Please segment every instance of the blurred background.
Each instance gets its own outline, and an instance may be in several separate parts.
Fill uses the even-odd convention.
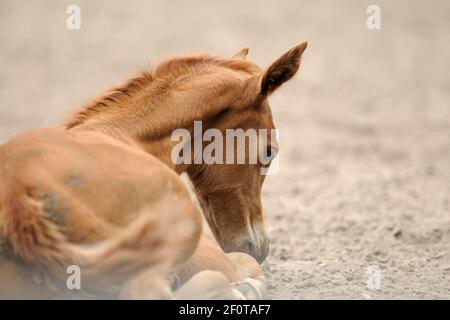
[[[149,68],[162,58],[183,53],[204,52],[227,57],[243,47],[250,47],[249,59],[264,67],[289,48],[303,41],[309,42],[299,74],[270,99],[281,142],[280,173],[266,180],[263,196],[266,222],[272,241],[270,258],[264,263],[272,299],[349,298],[354,299],[405,298],[450,298],[450,77],[449,73],[450,49],[450,2],[409,0],[387,1],[316,1],[215,1],[23,0],[0,0],[0,143],[30,128],[58,126],[73,109],[139,69]],[[81,10],[81,30],[66,29],[67,6],[77,4]],[[372,4],[381,7],[381,30],[368,30],[366,8]],[[377,270],[380,286],[375,288],[371,285],[373,270]]]

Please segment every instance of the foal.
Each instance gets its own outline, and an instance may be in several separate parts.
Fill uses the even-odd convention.
[[[199,297],[236,297],[236,290],[230,289],[227,283],[249,277],[256,279],[264,291],[264,276],[250,255],[261,262],[267,255],[269,241],[264,229],[260,196],[264,177],[260,174],[261,164],[227,165],[207,165],[173,164],[170,154],[176,142],[171,140],[171,132],[179,127],[193,132],[193,120],[203,120],[205,129],[216,128],[222,132],[229,128],[275,129],[267,97],[295,74],[299,67],[301,56],[306,47],[306,42],[288,51],[264,71],[245,59],[247,49],[242,50],[230,59],[221,59],[204,55],[179,57],[162,62],[151,72],[144,72],[84,107],[62,128],[35,130],[15,138],[0,148],[0,296],[36,297],[51,296],[56,292],[65,296],[143,298],[193,298],[185,293],[197,292]],[[185,171],[191,179],[204,213],[217,241],[226,252],[239,251],[244,253],[226,254],[201,234],[201,214],[178,175]],[[66,267],[73,264],[81,266],[83,286],[82,292],[68,292],[65,287]],[[275,141],[267,140],[266,153],[274,156],[278,148]],[[207,279],[210,287],[204,288]]]

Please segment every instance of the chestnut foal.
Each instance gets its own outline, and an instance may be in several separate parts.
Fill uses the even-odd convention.
[[[16,137],[0,147],[0,298],[35,298],[51,297],[78,298],[223,298],[260,298],[265,296],[265,278],[256,260],[262,262],[268,254],[269,241],[264,228],[261,201],[261,189],[265,178],[260,172],[261,164],[174,164],[170,156],[175,143],[170,136],[176,128],[184,128],[192,132],[194,120],[202,120],[205,125],[203,129],[216,128],[222,132],[230,128],[275,129],[267,97],[297,72],[306,42],[288,51],[265,70],[246,60],[248,49],[243,49],[229,60],[203,55],[178,57],[162,62],[151,72],[144,72],[83,107],[61,128],[35,130]],[[186,172],[192,181],[205,217],[221,249],[202,233],[201,213],[178,175]],[[83,290],[68,290],[66,286],[68,265],[80,266]],[[274,155],[278,148],[275,141],[269,141],[265,147],[268,153]]]

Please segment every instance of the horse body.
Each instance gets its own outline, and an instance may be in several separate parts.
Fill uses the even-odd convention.
[[[73,263],[81,266],[83,271],[84,291],[78,295],[108,295],[126,298],[192,298],[188,293],[208,281],[209,288],[198,291],[198,297],[215,297],[210,292],[219,292],[220,297],[236,297],[236,289],[229,288],[228,283],[250,277],[255,279],[263,292],[265,280],[257,263],[249,254],[262,261],[268,253],[268,239],[263,227],[260,193],[264,178],[260,174],[258,165],[229,166],[225,165],[174,165],[169,158],[174,143],[169,134],[176,128],[192,129],[193,120],[202,119],[208,126],[224,130],[231,127],[274,128],[267,96],[296,73],[306,43],[289,51],[264,72],[255,65],[246,61],[242,51],[231,59],[223,60],[206,56],[193,56],[171,59],[159,65],[151,74],[144,73],[83,108],[63,128],[35,130],[20,136],[0,147],[0,240],[6,244],[0,249],[1,273],[2,288],[14,287],[15,279],[30,278],[28,294],[33,298],[37,288],[53,289],[39,291],[43,295],[60,292],[67,296],[76,295],[64,289],[65,268]],[[226,252],[239,251],[245,252],[226,254],[201,233],[201,214],[178,175],[185,171],[193,182],[205,215],[216,239]],[[171,291],[187,283],[172,294]]]
[[[112,138],[100,132],[86,132],[74,134],[72,132],[60,129],[39,129],[16,138],[3,146],[3,162],[4,170],[2,179],[21,186],[29,196],[42,203],[45,212],[49,219],[62,227],[68,240],[79,243],[91,243],[109,236],[135,219],[148,203],[158,203],[166,194],[174,194],[188,197],[184,186],[180,182],[178,176],[156,158],[133,146]]]
[[[187,191],[177,175],[157,159],[136,148],[97,132],[88,132],[74,135],[62,129],[40,129],[21,136],[2,146],[2,189],[9,192],[2,192],[3,228],[15,252],[29,261],[36,261],[51,269],[56,266],[66,266],[76,263],[85,264],[84,260],[92,259],[71,251],[64,243],[89,244],[120,236],[122,230],[143,215],[152,225],[151,233],[160,235],[161,239],[152,239],[156,244],[148,248],[147,256],[164,250],[164,259],[182,264],[194,251],[200,232],[200,212],[193,204]],[[141,258],[136,257],[136,266],[127,265],[130,274],[150,266],[142,265]],[[161,232],[170,228],[177,236],[166,239],[167,235]],[[23,237],[24,232],[31,233],[32,238]],[[121,274],[122,280],[127,277],[127,271]],[[59,274],[64,274],[65,270],[54,270]],[[41,220],[32,222],[35,215]],[[117,285],[110,278],[111,285]],[[61,256],[60,251],[67,253]]]

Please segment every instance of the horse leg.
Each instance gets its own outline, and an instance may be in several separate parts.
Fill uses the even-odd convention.
[[[232,283],[232,287],[238,290],[243,293],[246,298],[251,300],[258,299],[263,299],[267,298],[267,285],[266,278],[263,271],[258,263],[254,258],[247,254],[238,252],[228,253],[227,255],[230,260],[234,263],[238,271],[239,277],[242,280]]]
[[[205,235],[203,235],[194,254],[187,263],[182,266],[175,276],[175,282],[179,288],[174,294],[174,298],[179,299],[261,299],[266,297],[267,293],[265,276],[259,265],[253,257],[243,253],[225,253]]]
[[[160,270],[156,270],[152,269],[146,270],[142,272],[125,283],[120,292],[119,299],[130,299],[167,300],[172,298],[171,290],[166,276],[164,276],[164,271]]]
[[[197,273],[190,278],[185,284],[174,292],[173,298],[179,300],[188,300],[192,299],[205,300],[244,300],[245,298],[239,291],[230,286],[230,282],[222,272],[209,270],[205,270]]]

